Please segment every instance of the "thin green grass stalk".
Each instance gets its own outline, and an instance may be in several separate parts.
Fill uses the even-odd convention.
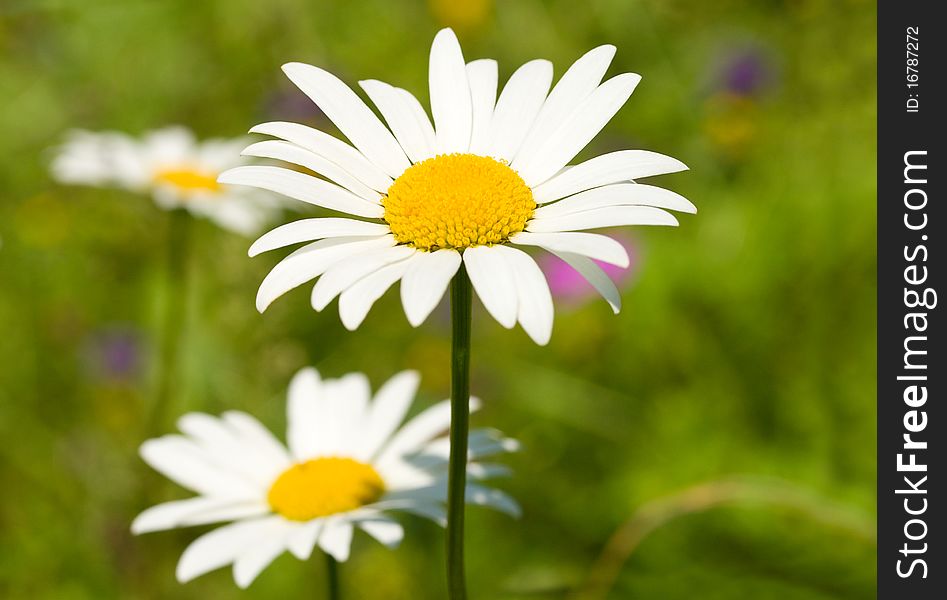
[[[167,241],[166,288],[166,298],[162,319],[156,392],[150,418],[148,435],[155,435],[167,425],[165,421],[171,413],[173,398],[176,391],[176,382],[179,376],[178,369],[181,340],[185,324],[188,280],[187,266],[190,249],[192,218],[184,209],[178,209],[169,213]]]

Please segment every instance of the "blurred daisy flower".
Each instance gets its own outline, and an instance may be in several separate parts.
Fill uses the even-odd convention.
[[[293,377],[288,394],[288,447],[279,442],[258,420],[243,412],[229,411],[218,418],[202,413],[185,414],[177,424],[184,435],[168,435],[144,442],[139,453],[148,464],[172,480],[200,495],[194,498],[168,502],[149,508],[136,518],[131,528],[135,534],[226,521],[232,522],[202,535],[187,547],[177,566],[177,579],[183,583],[212,570],[231,564],[236,585],[246,588],[266,566],[286,550],[305,561],[317,545],[338,561],[347,561],[354,529],[358,528],[388,547],[399,545],[404,529],[388,515],[398,510],[445,523],[448,439],[442,436],[450,426],[449,400],[436,404],[402,425],[420,381],[416,372],[406,371],[394,376],[372,397],[367,377],[357,372],[338,379],[321,379],[316,369],[306,368]],[[494,430],[473,430],[468,457],[468,473],[475,481],[508,472],[502,465],[475,462],[484,457],[516,450],[518,444]],[[467,489],[467,501],[519,516],[517,503],[502,492],[472,482]]]
[[[321,311],[338,295],[341,320],[348,329],[357,329],[378,297],[400,279],[401,299],[409,322],[416,327],[433,311],[462,263],[486,310],[503,326],[510,329],[518,322],[539,345],[549,342],[553,323],[553,304],[548,284],[536,262],[519,247],[540,247],[558,256],[582,274],[616,310],[620,304],[619,292],[592,259],[626,268],[630,262],[623,246],[612,238],[583,230],[628,225],[677,225],[671,210],[695,213],[695,205],[676,193],[632,180],[687,169],[679,160],[644,150],[620,150],[567,166],[627,101],[641,77],[627,72],[600,83],[616,51],[612,45],[596,47],[573,64],[550,91],[554,69],[548,60],[532,60],[515,71],[498,96],[497,62],[486,58],[466,63],[454,32],[447,28],[436,34],[431,51],[429,80],[433,126],[420,102],[410,92],[376,80],[359,82],[388,124],[387,128],[344,82],[318,67],[297,63],[285,64],[283,70],[352,143],[296,123],[269,122],[250,130],[278,138],[253,144],[243,154],[300,165],[326,179],[276,166],[244,166],[223,173],[218,181],[269,190],[360,219],[331,217],[301,220],[275,229],[255,241],[249,255],[310,241],[277,265],[261,283],[256,304],[261,311],[282,294],[319,276],[312,292],[312,307]]]
[[[225,170],[247,162],[239,156],[239,150],[247,144],[246,139],[212,139],[199,142],[187,128],[175,126],[145,133],[140,139],[116,132],[93,132],[78,130],[69,133],[65,142],[57,149],[51,165],[52,176],[61,183],[103,187],[117,187],[140,193],[150,193],[159,207],[168,210],[182,208],[194,215],[207,218],[223,228],[245,235],[256,235],[280,210],[281,201],[269,194],[241,187],[226,186],[217,182],[218,175]]]

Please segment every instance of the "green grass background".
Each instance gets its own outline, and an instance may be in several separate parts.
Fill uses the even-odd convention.
[[[197,220],[187,249],[189,285],[169,284],[165,272],[170,216],[130,193],[58,186],[47,177],[48,151],[72,127],[130,131],[182,122],[204,136],[238,135],[265,119],[321,121],[294,113],[305,108],[278,66],[293,59],[325,66],[349,82],[378,77],[426,96],[427,55],[433,34],[444,24],[455,24],[468,58],[499,58],[501,79],[532,57],[550,58],[559,74],[585,50],[607,41],[619,47],[611,72],[636,71],[645,77],[633,97],[582,156],[624,147],[648,148],[683,159],[692,171],[652,180],[684,194],[701,209],[675,229],[639,228],[633,233],[640,261],[617,318],[600,299],[575,308],[559,304],[552,343],[535,347],[521,330],[504,331],[475,304],[472,390],[486,401],[473,424],[498,427],[523,441],[524,451],[508,460],[517,475],[498,484],[521,500],[526,515],[519,523],[477,508],[469,510],[469,575],[473,598],[579,598],[603,560],[618,565],[608,598],[685,599],[857,599],[874,597],[875,363],[875,6],[866,0],[572,1],[475,2],[464,11],[445,0],[334,2],[291,0],[2,0],[0,11],[0,497],[0,596],[7,598],[322,598],[323,563],[280,557],[247,592],[238,591],[226,569],[181,586],[172,577],[177,556],[202,529],[130,536],[132,516],[150,504],[187,495],[146,467],[137,456],[154,394],[161,316],[172,297],[182,297],[187,316],[174,399],[161,431],[185,410],[245,409],[282,434],[286,384],[296,370],[311,363],[331,377],[362,369],[377,386],[402,367],[423,372],[419,407],[447,396],[448,326],[443,306],[422,328],[410,329],[392,292],[381,299],[357,333],[343,330],[334,309],[312,313],[306,291],[291,292],[261,317],[252,306],[257,284],[279,257],[246,258],[247,241]],[[430,523],[408,519],[406,541],[393,553],[360,536],[342,574],[349,598],[443,599],[442,532]],[[748,47],[765,58],[769,86],[739,98],[721,91],[719,62]],[[102,351],[118,338],[138,359],[118,375],[103,368]],[[604,549],[623,523],[625,532],[649,531],[627,558]]]

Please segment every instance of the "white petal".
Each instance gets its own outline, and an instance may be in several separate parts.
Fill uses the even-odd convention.
[[[438,153],[463,153],[468,151],[470,142],[472,125],[472,110],[471,97],[462,50],[454,32],[450,29],[443,29],[435,36],[431,50],[429,68],[429,80],[431,108],[436,132]]]
[[[318,542],[321,548],[340,562],[344,562],[348,559],[349,555],[353,532],[353,526],[349,521],[340,519],[335,519],[327,522],[323,531],[319,538]]]
[[[278,516],[270,516],[264,518],[233,523],[211,531],[199,537],[186,548],[177,565],[176,575],[179,582],[184,583],[206,573],[231,563],[244,551],[260,543],[273,535],[282,536],[284,519]]]
[[[261,493],[251,482],[224,466],[217,463],[196,443],[182,436],[167,435],[159,438],[148,440],[141,445],[139,452],[141,456],[150,466],[178,484],[201,494],[218,497],[229,497],[235,499],[256,500]]]
[[[249,414],[238,411],[228,411],[223,414],[223,419],[240,435],[254,446],[254,452],[258,453],[267,460],[277,465],[288,467],[290,460],[289,455],[283,444],[278,441],[274,435],[257,420]]]
[[[354,330],[360,325],[367,315],[372,305],[396,282],[402,277],[412,262],[413,257],[384,267],[365,277],[344,291],[341,295],[339,301],[340,318],[347,329]]]
[[[346,289],[368,275],[378,270],[386,265],[406,259],[417,253],[417,249],[407,246],[394,246],[394,247],[378,249],[345,259],[337,263],[323,274],[316,283],[313,289],[311,297],[311,305],[315,310],[320,311],[328,305],[332,300]]]
[[[614,206],[585,211],[553,218],[535,218],[527,224],[526,231],[533,232],[561,232],[629,225],[655,225],[678,226],[678,221],[673,215],[661,209],[647,206]]]
[[[237,501],[225,498],[197,497],[184,500],[166,502],[146,509],[134,519],[131,528],[133,534],[139,534],[170,529],[240,519],[262,515],[269,512],[269,508],[264,502],[254,501]]]
[[[380,204],[373,203],[361,198],[339,186],[315,177],[280,167],[255,165],[238,167],[224,172],[219,176],[218,181],[223,184],[246,185],[279,193],[294,199],[325,208],[362,217],[377,218],[383,216],[384,210]]]
[[[450,401],[444,400],[430,407],[412,419],[393,436],[379,454],[376,460],[376,464],[380,465],[417,451],[436,436],[448,430],[451,417]],[[470,401],[471,411],[476,410],[479,406],[479,401],[472,396]]]
[[[236,558],[233,565],[233,576],[238,587],[245,590],[264,569],[286,550],[287,538],[291,532],[291,528],[295,529],[297,526],[284,521],[282,530],[279,535],[275,532],[269,537],[249,547]]]
[[[511,237],[509,242],[519,245],[537,246],[552,252],[568,252],[585,256],[597,260],[625,268],[629,266],[630,261],[625,247],[618,241],[605,235],[579,232],[534,233],[526,232],[521,232]]]
[[[219,172],[226,169],[244,162],[239,155],[243,148],[247,146],[251,140],[247,135],[242,137],[225,139],[219,138],[207,139],[199,143],[197,150],[199,164],[208,168],[214,172]]]
[[[524,64],[513,73],[503,90],[496,105],[491,124],[491,141],[487,153],[492,157],[509,162],[515,157],[541,108],[551,85],[553,67],[548,60],[534,60]]]
[[[382,463],[378,463],[374,466],[385,482],[388,493],[385,498],[390,498],[393,494],[397,494],[431,485],[437,481],[439,475],[430,469],[428,464],[416,464],[417,458],[413,457],[396,457],[388,458]],[[441,463],[442,470],[446,473],[446,463]]]
[[[179,164],[182,159],[196,158],[197,148],[194,134],[183,126],[170,126],[144,133],[142,144],[152,163],[160,165]]]
[[[687,166],[676,159],[646,150],[625,150],[604,154],[568,168],[534,189],[533,194],[537,203],[542,204],[586,190],[614,183],[687,170]]]
[[[248,251],[248,255],[252,257],[268,251],[299,243],[327,238],[342,237],[380,236],[390,233],[390,228],[384,224],[374,223],[352,219],[329,217],[331,218],[315,218],[298,220],[278,227],[268,232],[255,241]]]
[[[274,136],[296,144],[333,162],[371,189],[384,193],[391,185],[393,180],[361,153],[347,143],[321,131],[301,124],[285,122],[268,122],[253,127],[250,132]]]
[[[550,136],[555,130],[600,83],[616,51],[615,47],[610,45],[602,45],[588,52],[575,62],[562,76],[544,103],[532,129],[517,155],[517,161],[522,156],[525,161],[545,146]]]
[[[523,163],[512,165],[530,187],[535,187],[547,180],[564,166],[594,138],[628,99],[641,78],[637,74],[626,73],[609,79],[586,97],[572,113],[549,136],[543,147],[530,156],[523,156]]]
[[[376,105],[410,160],[416,163],[434,156],[436,152],[436,139],[434,129],[420,102],[409,92],[380,81],[368,80],[359,82],[361,86]]]
[[[400,145],[375,115],[349,87],[331,73],[317,67],[300,63],[290,63],[283,66],[283,70],[292,81],[308,96],[313,100],[326,115],[363,155],[392,177],[398,177],[410,164]]]
[[[508,329],[515,325],[517,314],[517,291],[513,273],[501,255],[488,246],[475,246],[465,249],[463,256],[464,263],[473,286],[487,311],[504,327]]]
[[[322,274],[335,263],[347,257],[374,249],[395,245],[395,240],[390,236],[372,238],[354,237],[330,238],[314,242],[297,250],[285,258],[273,268],[261,283],[256,299],[257,310],[263,312],[276,298]]]
[[[325,519],[315,519],[304,524],[291,533],[287,540],[287,546],[290,552],[297,558],[304,561],[309,559],[316,543],[318,537],[321,532],[325,522]]]
[[[405,273],[400,287],[402,303],[409,322],[412,326],[416,327],[423,323],[441,300],[452,278],[462,262],[461,256],[456,250],[442,249],[434,252],[420,253]]]
[[[402,422],[412,403],[420,381],[420,375],[415,371],[403,371],[389,379],[376,393],[372,403],[359,450],[355,453],[355,458],[364,461],[370,460],[387,441],[392,434]]]
[[[519,442],[513,439],[504,437],[502,433],[494,429],[484,428],[479,428],[470,431],[468,439],[468,459],[473,460],[503,452],[517,452],[520,448]],[[450,441],[448,437],[444,437],[433,440],[420,453],[425,456],[431,456],[448,459],[450,449],[449,445]]]
[[[512,470],[506,465],[494,463],[469,463],[467,471],[468,475],[471,479],[480,481],[500,477],[508,477],[512,475]]]
[[[275,214],[279,210],[275,204],[268,204],[261,200],[265,192],[243,188],[234,189],[230,187],[230,192],[224,195],[209,197],[205,199],[198,196],[191,197],[185,201],[184,208],[194,215],[206,217],[223,229],[234,232],[246,237],[257,235],[264,226]]]
[[[369,380],[364,373],[348,373],[344,377],[334,380],[327,380],[324,385],[325,401],[323,418],[318,429],[312,432],[317,444],[317,453],[321,456],[351,456],[354,450],[359,447],[371,393]]]
[[[390,548],[396,548],[400,543],[404,536],[404,531],[401,525],[391,519],[379,518],[369,520],[359,521],[358,526],[382,544]]]
[[[522,510],[516,501],[508,495],[498,490],[488,488],[475,484],[468,484],[466,488],[466,502],[470,504],[488,507],[497,510],[515,518],[519,518],[522,514]]]
[[[289,385],[287,407],[287,438],[290,450],[297,461],[307,460],[317,455],[320,441],[320,430],[326,428],[327,413],[326,406],[326,396],[319,373],[315,368],[308,367],[302,369],[295,374]]]
[[[498,81],[498,66],[496,61],[491,59],[480,59],[469,62],[466,67],[472,102],[472,128],[469,152],[478,155],[486,155],[490,141],[491,125],[497,95]]]
[[[694,214],[697,209],[692,203],[682,196],[666,189],[643,184],[629,183],[617,183],[584,191],[559,201],[544,205],[535,210],[533,218],[543,218],[558,217],[593,209],[614,206],[651,206],[668,210],[674,210]]]
[[[516,284],[518,299],[517,319],[530,337],[539,345],[547,345],[551,336],[554,312],[552,296],[544,274],[534,260],[523,251],[507,246],[496,246],[495,250],[500,251],[512,271]]]
[[[369,202],[378,203],[381,197],[380,193],[370,188],[354,176],[332,161],[302,147],[292,143],[280,140],[268,140],[250,145],[242,151],[243,155],[280,160],[303,167],[327,178]]]
[[[268,459],[262,452],[258,452],[253,442],[246,439],[221,419],[202,413],[187,413],[178,419],[178,428],[199,444],[210,458],[219,464],[229,466],[232,471],[261,487],[267,486],[280,471],[284,465]]]
[[[609,304],[615,314],[619,314],[621,307],[621,294],[609,276],[591,260],[583,256],[567,252],[552,252],[567,263],[588,281],[603,297]]]
[[[446,527],[447,521],[447,517],[445,508],[439,504],[425,503],[414,503],[399,509],[404,512],[416,515],[430,520],[438,524],[443,527]]]

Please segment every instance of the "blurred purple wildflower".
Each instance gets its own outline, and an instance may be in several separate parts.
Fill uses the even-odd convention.
[[[577,307],[597,297],[598,293],[582,276],[564,261],[550,253],[544,253],[538,258],[540,266],[546,275],[551,292],[556,300]],[[620,290],[626,289],[633,281],[640,263],[640,255],[637,244],[629,236],[618,234],[611,235],[626,248],[630,259],[630,266],[626,269],[597,261],[595,262],[615,283]]]
[[[263,110],[265,117],[285,121],[300,122],[312,125],[327,123],[327,117],[315,103],[298,89],[291,85],[284,85],[265,99]]]
[[[86,360],[90,373],[95,377],[104,381],[116,381],[133,379],[138,374],[142,363],[142,347],[140,335],[136,330],[120,326],[105,329],[92,334],[89,341],[86,345]]]
[[[775,85],[777,81],[777,71],[775,62],[770,52],[763,48],[756,46],[745,46],[726,52],[718,62],[718,66],[713,70],[715,74],[713,88],[741,96],[758,96]]]

